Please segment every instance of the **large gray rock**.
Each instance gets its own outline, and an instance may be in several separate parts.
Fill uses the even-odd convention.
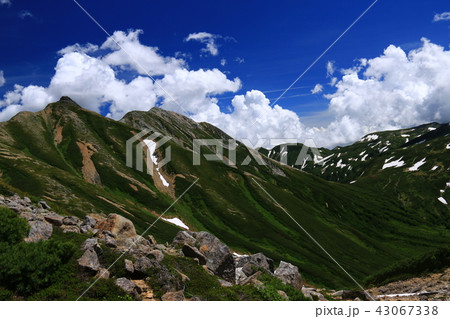
[[[108,236],[105,236],[105,245],[108,247],[112,248],[116,248],[118,245],[117,241],[113,238],[115,237],[110,236],[106,235]]]
[[[192,246],[195,244],[196,240],[191,234],[191,232],[184,231],[180,231],[175,237],[172,244],[175,246],[179,245],[183,245],[187,244]]]
[[[303,289],[302,288],[302,278],[298,270],[298,267],[286,262],[282,261],[281,261],[279,266],[275,271],[275,276],[280,279],[283,283],[288,284],[299,290]]]
[[[213,272],[217,275],[229,281],[234,281],[235,277],[235,268],[234,259],[232,254],[229,248],[224,244],[215,236],[203,231],[196,234],[196,245],[199,249],[200,253],[204,255],[207,259],[206,266]]]
[[[141,292],[139,287],[134,283],[130,280],[126,278],[123,277],[121,278],[116,279],[115,284],[127,293],[134,296],[135,297],[139,295],[140,293]]]
[[[45,241],[49,239],[51,237],[53,229],[52,225],[47,222],[40,220],[29,220],[28,223],[30,227],[30,230],[28,235],[25,239],[26,242],[36,242],[40,240],[44,240]]]
[[[213,235],[204,231],[200,232],[180,231],[176,236],[173,241],[174,246],[182,245],[185,256],[189,255],[200,260],[203,264],[205,258],[207,268],[215,274],[229,281],[235,282],[235,268],[234,259],[229,248]]]
[[[153,267],[158,269],[161,268],[160,264],[155,260],[154,259],[150,259],[146,257],[139,257],[141,258],[137,258],[134,264],[134,271],[143,275],[145,275],[147,270],[148,269]]]
[[[80,233],[80,227],[76,225],[62,225],[61,228],[63,231],[63,233],[67,233],[69,232],[76,233]]]
[[[184,293],[181,289],[180,291],[172,292],[168,292],[164,294],[161,298],[162,301],[184,301],[185,299]]]
[[[79,218],[75,216],[66,216],[68,217],[64,217],[63,222],[64,225],[71,226],[80,226],[81,224],[81,222]]]
[[[53,225],[57,226],[61,226],[63,225],[63,221],[64,217],[59,215],[55,213],[48,213],[43,215],[45,220]]]
[[[51,209],[49,205],[43,200],[42,200],[38,202],[38,206],[41,208],[46,210]]]
[[[152,250],[148,255],[148,256],[152,256],[153,257],[159,262],[163,261],[164,257],[164,255],[161,251],[157,250]]]
[[[93,217],[86,215],[84,220],[83,221],[80,226],[80,229],[81,233],[86,233],[93,230],[97,222]]]
[[[248,265],[244,268],[248,269],[252,268],[251,267],[251,266],[263,268],[272,273],[274,272],[274,264],[273,260],[267,257],[263,254],[262,253],[258,253],[250,256],[235,257],[235,262],[236,268],[244,267],[247,263]],[[252,274],[247,274],[250,275]]]
[[[125,270],[130,273],[134,273],[134,266],[132,261],[127,259],[124,260]]]
[[[97,273],[101,266],[99,260],[97,253],[92,249],[87,249],[80,259],[78,259],[78,264],[81,269],[88,272],[93,273]]]
[[[182,249],[184,256],[192,258],[196,258],[199,260],[199,264],[201,265],[205,265],[206,263],[206,257],[195,247],[193,247],[187,244],[185,244]]]
[[[89,250],[89,249],[93,250],[98,254],[96,255],[101,255],[103,251],[102,250],[102,249],[98,243],[98,240],[94,238],[89,238],[85,240],[81,247],[82,250]]]

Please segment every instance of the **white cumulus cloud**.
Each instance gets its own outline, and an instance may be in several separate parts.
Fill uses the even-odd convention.
[[[0,4],[3,5],[11,5],[11,0],[0,0]]]
[[[442,12],[444,13],[436,14],[435,15],[433,20],[434,22],[450,20],[450,12]]]
[[[213,56],[217,56],[219,52],[218,47],[215,41],[219,36],[206,32],[199,32],[197,33],[193,33],[189,34],[185,40],[186,41],[198,41],[202,43],[206,44],[206,47],[202,49],[202,52],[206,52],[209,53]]]
[[[323,90],[323,86],[320,84],[316,84],[314,88],[311,91],[312,94],[317,94],[322,92]]]
[[[161,75],[172,72],[186,64],[184,60],[171,57],[165,57],[159,54],[157,47],[151,47],[141,44],[139,40],[139,35],[144,31],[140,30],[136,30],[127,32],[117,31],[101,46],[101,49],[113,51],[103,58],[103,61],[112,66],[117,66],[125,69],[130,68],[142,74],[148,74],[152,76],[157,75]]]
[[[224,105],[228,112],[223,112],[218,103],[218,96],[224,93],[236,93],[243,87],[239,78],[230,78],[218,69],[205,69],[189,70],[186,60],[161,55],[157,48],[142,44],[138,37],[141,30],[127,32],[117,31],[112,36],[120,45],[109,39],[99,46],[93,44],[81,45],[77,44],[62,49],[52,78],[48,87],[15,85],[13,90],[6,93],[0,101],[0,120],[7,120],[20,111],[36,111],[66,95],[70,96],[84,107],[97,112],[107,102],[110,106],[110,117],[118,119],[131,110],[147,110],[156,106],[188,115],[198,121],[207,121],[217,126],[235,138],[252,140],[254,144],[259,138],[298,138],[300,142],[312,138],[316,145],[329,147],[354,142],[369,132],[407,127],[433,121],[450,122],[450,51],[425,39],[420,48],[407,52],[391,44],[380,56],[370,59],[360,59],[354,67],[335,72],[333,62],[327,70],[335,87],[335,92],[326,96],[329,101],[329,108],[315,122],[321,125],[306,125],[296,113],[279,105],[272,106],[262,91],[252,90],[235,95],[230,105]],[[312,91],[318,93],[324,88],[319,83]],[[121,78],[122,69],[128,70],[126,79]],[[147,74],[157,76],[152,79]]]

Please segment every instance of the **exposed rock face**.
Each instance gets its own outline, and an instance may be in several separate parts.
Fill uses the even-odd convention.
[[[57,214],[51,213],[47,213],[49,214],[42,214],[44,215],[44,219],[51,224],[57,226],[62,226],[63,224],[63,217]]]
[[[200,232],[196,234],[196,244],[199,248],[199,251],[205,256],[207,260],[206,265],[211,271],[227,280],[234,280],[235,274],[235,268],[234,261],[233,257],[229,248],[224,244],[216,237],[206,232]]]
[[[114,237],[107,235],[105,235],[105,245],[111,248],[116,248],[118,245],[117,241],[114,238]]]
[[[67,216],[69,217],[64,217],[63,222],[64,225],[73,226],[77,226],[81,225],[81,222],[79,218],[75,216]]]
[[[273,260],[267,257],[263,254],[262,253],[258,253],[250,256],[236,257],[235,258],[235,262],[236,268],[244,267],[247,263],[248,264],[247,268],[248,270],[249,266],[259,267],[263,268],[272,273],[274,272],[274,264]]]
[[[325,301],[327,300],[321,293],[317,292],[315,288],[312,288],[302,287],[301,291],[306,298],[310,298],[312,300],[316,300]]]
[[[118,278],[115,282],[116,285],[122,289],[127,293],[134,296],[138,296],[141,292],[139,287],[133,282],[130,280],[126,278],[122,277],[123,278]]]
[[[40,240],[44,240],[44,241],[48,240],[51,236],[53,231],[53,228],[51,224],[47,222],[40,220],[29,220],[28,223],[30,227],[30,230],[28,235],[25,239],[26,242],[36,242]]]
[[[136,237],[136,231],[133,223],[128,219],[122,216],[115,214],[110,214],[105,221],[98,222],[95,226],[98,229],[102,231],[109,231],[117,239],[133,238]]]
[[[154,267],[157,268],[161,268],[160,264],[155,260],[152,260],[146,257],[141,257],[137,259],[134,264],[134,271],[139,273],[145,275],[146,272],[148,268]]]
[[[199,260],[199,264],[202,265],[206,265],[206,257],[195,247],[193,247],[187,244],[185,244],[182,249],[184,256],[192,258],[196,258]]]
[[[234,259],[229,248],[216,237],[204,231],[200,232],[180,231],[174,239],[173,241],[173,245],[187,245],[192,247],[185,247],[183,253],[195,255],[199,253],[199,256],[194,256],[193,258],[201,259],[204,256],[207,268],[217,275],[222,277],[227,280],[235,282],[235,270]],[[197,248],[197,250],[191,249],[192,248]]]
[[[79,226],[75,225],[62,225],[61,228],[65,234],[66,233],[69,232],[80,233],[80,229]]]
[[[134,273],[134,266],[132,261],[127,259],[125,259],[124,262],[125,266],[125,270],[130,273]]]
[[[164,254],[159,250],[152,250],[151,252],[150,250],[149,256],[153,256],[156,260],[156,261],[160,262],[163,261],[164,257]]]
[[[192,232],[182,231],[180,231],[173,240],[173,243],[171,243],[175,246],[179,245],[183,245],[187,244],[192,246],[195,245],[196,241],[196,239],[190,234],[194,234]]]
[[[87,249],[83,255],[79,260],[78,258],[78,265],[84,270],[90,272],[97,273],[97,272],[100,268],[100,264],[97,253],[92,249]]]
[[[161,299],[163,301],[183,301],[185,300],[184,293],[182,290],[180,291],[172,292],[168,292],[163,295]]]
[[[43,200],[42,200],[38,202],[38,206],[43,209],[47,210],[51,209],[49,205]],[[27,197],[28,201],[30,200]]]
[[[80,226],[80,229],[81,233],[86,233],[90,231],[93,231],[93,229],[95,226],[97,222],[94,218],[88,215],[87,215],[83,221]]]
[[[99,268],[99,269],[96,276],[95,276],[96,278],[105,279],[109,279],[110,277],[110,271],[109,271],[105,268]]]
[[[102,253],[102,248],[99,246],[98,241],[97,239],[93,238],[89,238],[85,240],[81,247],[82,250],[93,250],[98,254],[96,255],[101,255]]]
[[[302,279],[300,274],[298,270],[298,267],[286,262],[282,261],[281,261],[279,266],[275,271],[275,276],[282,280],[283,283],[291,285],[295,288],[301,290],[302,288]]]

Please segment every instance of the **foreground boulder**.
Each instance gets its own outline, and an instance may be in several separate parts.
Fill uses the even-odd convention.
[[[299,290],[301,290],[303,285],[302,284],[302,279],[300,274],[298,270],[298,267],[286,262],[282,261],[281,260],[279,267],[276,269],[274,273],[276,277],[280,279],[284,284],[288,284]]]
[[[161,298],[162,301],[184,301],[185,299],[184,292],[182,291],[177,291],[175,292],[168,292],[164,294]]]
[[[141,291],[140,287],[130,280],[122,277],[123,278],[120,278],[116,279],[115,284],[127,293],[135,297],[137,297],[141,292]]]
[[[36,242],[40,240],[44,240],[44,241],[48,240],[51,236],[53,231],[53,228],[51,224],[45,221],[39,220],[29,220],[28,223],[30,227],[30,230],[28,235],[25,239],[26,242]]]
[[[192,258],[197,258],[199,262],[200,265],[206,265],[206,257],[195,247],[193,247],[187,244],[185,244],[182,249],[184,256]]]
[[[172,242],[173,246],[184,245],[191,245],[191,246],[195,245],[196,241],[196,240],[193,235],[194,233],[195,232],[181,231],[180,231],[175,237]]]
[[[89,248],[91,249],[87,249],[80,259],[78,259],[78,264],[81,269],[88,272],[93,273],[97,273],[99,270],[101,265],[97,254],[94,250],[95,249]]]
[[[183,252],[191,257],[200,259],[206,259],[206,267],[215,274],[229,281],[235,282],[235,268],[233,256],[229,248],[213,235],[204,231],[196,232],[180,231],[174,239],[173,244],[176,245],[183,245]]]
[[[124,217],[117,214],[110,214],[106,220],[98,222],[94,227],[102,231],[109,231],[117,240],[120,239],[133,238],[137,236],[136,231],[133,223],[128,219]]]
[[[253,255],[247,256],[234,257],[235,259],[235,264],[236,268],[242,268],[246,275],[249,276],[255,272],[248,273],[253,268],[263,268],[271,273],[275,272],[274,271],[274,264],[273,260],[267,257],[263,253],[258,253]]]

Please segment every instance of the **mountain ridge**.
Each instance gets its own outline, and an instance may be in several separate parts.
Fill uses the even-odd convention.
[[[14,191],[37,198],[45,198],[64,215],[76,215],[83,218],[87,213],[114,213],[127,216],[141,232],[170,206],[174,198],[180,196],[197,177],[200,181],[164,216],[179,218],[193,230],[205,230],[211,232],[239,253],[260,251],[276,261],[286,260],[298,266],[308,280],[319,285],[333,287],[354,286],[351,282],[333,262],[317,249],[315,245],[257,185],[255,180],[298,220],[358,279],[362,280],[377,270],[397,260],[425,253],[448,244],[449,227],[441,224],[448,217],[448,210],[439,209],[440,218],[424,211],[422,215],[414,216],[415,205],[402,205],[396,197],[377,198],[377,184],[365,189],[359,186],[336,183],[265,158],[269,165],[257,166],[254,160],[247,166],[238,165],[233,167],[222,162],[207,162],[202,157],[201,166],[192,166],[192,138],[209,138],[228,139],[228,135],[209,124],[195,122],[184,116],[162,110],[146,112],[130,112],[119,122],[81,108],[71,100],[65,98],[43,111],[21,115],[0,125],[0,192]],[[126,151],[124,143],[141,129],[151,127],[173,137],[168,143],[172,151],[172,161],[159,169],[169,183],[173,196],[161,191],[161,185],[157,186],[158,175],[151,176],[125,165]],[[179,228],[164,221],[158,221],[151,233],[161,241],[171,240]],[[251,153],[244,145],[237,142],[237,162],[241,163]],[[86,172],[86,163],[99,174]],[[201,152],[214,153],[213,148],[204,148]],[[155,155],[159,160],[163,156],[157,149]]]

